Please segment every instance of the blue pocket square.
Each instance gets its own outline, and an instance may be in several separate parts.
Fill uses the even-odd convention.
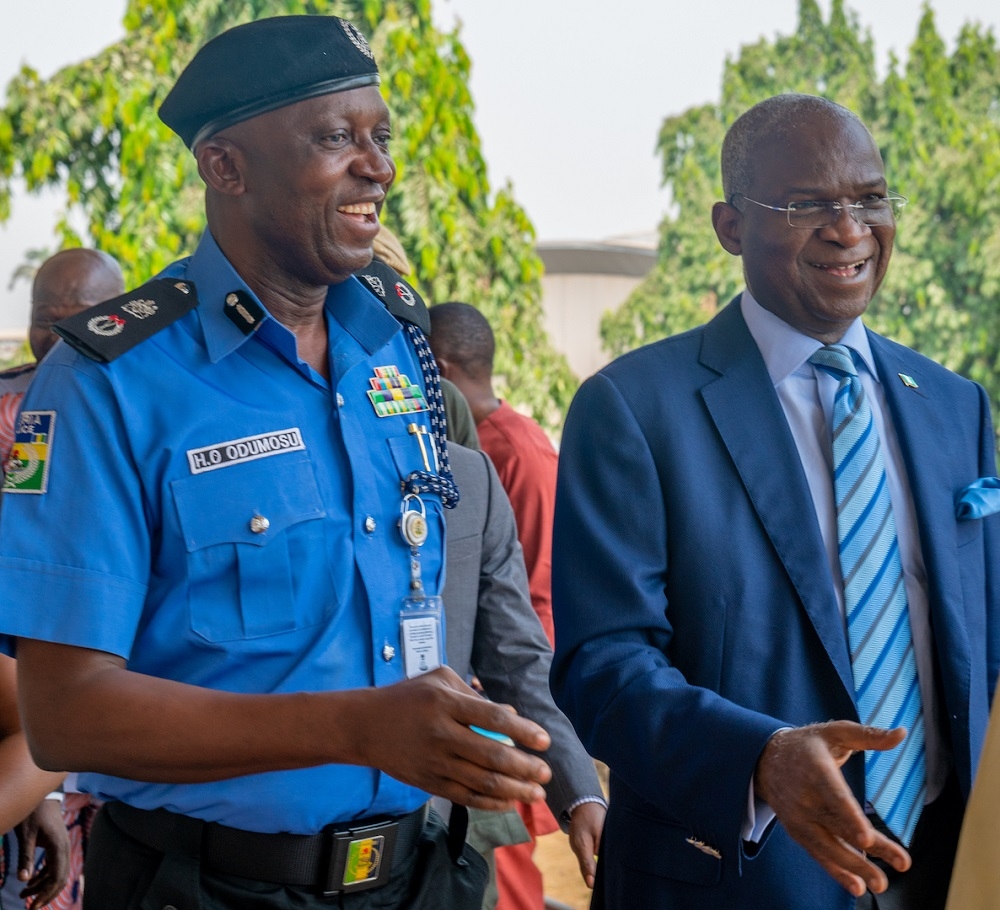
[[[1000,477],[986,477],[979,479],[965,487],[960,491],[956,499],[956,516],[960,520],[980,519],[1000,512]]]

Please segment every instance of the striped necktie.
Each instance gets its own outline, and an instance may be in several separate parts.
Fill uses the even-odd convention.
[[[888,752],[868,751],[865,756],[866,799],[902,843],[908,846],[924,803],[926,778],[924,725],[910,622],[898,543],[878,434],[850,349],[843,345],[831,345],[818,350],[809,361],[839,381],[833,409],[833,456],[839,556],[842,569],[847,626],[858,713],[862,723],[885,728],[906,727],[908,734],[902,745]]]

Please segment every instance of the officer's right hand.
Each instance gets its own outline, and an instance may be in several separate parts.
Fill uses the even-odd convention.
[[[507,735],[517,744],[535,751],[545,751],[551,743],[548,734],[540,726],[515,714],[511,708],[485,700],[464,683],[452,670],[446,667],[391,686],[366,690],[373,702],[371,712],[357,732],[362,739],[358,746],[367,766],[379,768],[395,778],[457,803],[486,810],[506,810],[516,801],[531,803],[545,796],[542,785],[551,778],[550,768],[539,758],[471,731],[470,724]]]

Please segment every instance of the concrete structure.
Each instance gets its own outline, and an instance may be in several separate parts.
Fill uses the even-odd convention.
[[[633,237],[615,238],[598,242],[540,242],[536,248],[546,267],[542,282],[542,304],[545,316],[545,326],[556,348],[566,356],[573,371],[582,380],[606,364],[610,359],[601,347],[600,322],[605,312],[616,310],[655,264],[657,236],[652,233]]]

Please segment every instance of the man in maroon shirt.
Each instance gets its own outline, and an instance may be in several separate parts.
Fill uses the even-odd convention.
[[[492,377],[495,343],[490,324],[476,308],[466,303],[451,302],[430,307],[432,331],[430,343],[442,376],[450,380],[460,389],[470,405],[482,448],[492,460],[513,507],[528,574],[532,604],[551,644],[554,640],[551,600],[551,540],[558,456],[549,438],[537,423],[496,397],[492,385]]]

